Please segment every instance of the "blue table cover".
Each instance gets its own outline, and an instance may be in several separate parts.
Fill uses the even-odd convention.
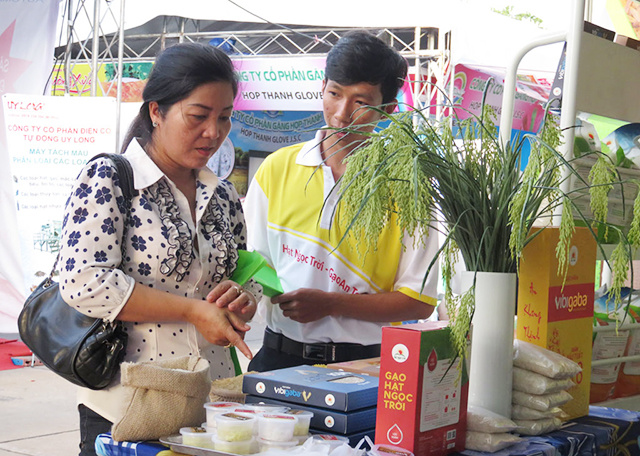
[[[594,406],[590,406],[589,415],[569,421],[559,430],[540,436],[525,437],[525,441],[494,453],[489,453],[467,450],[459,454],[467,456],[625,456],[640,456],[640,412]],[[172,456],[177,454],[158,442],[114,442],[109,434],[101,434],[96,441],[96,451],[99,456]]]

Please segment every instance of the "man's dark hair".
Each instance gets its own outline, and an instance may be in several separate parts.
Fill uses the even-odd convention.
[[[343,85],[350,85],[362,82],[366,82],[375,85],[380,84],[384,104],[395,100],[398,91],[402,86],[407,75],[407,62],[399,53],[374,35],[366,31],[354,31],[346,34],[336,43],[327,55],[325,73],[325,80],[331,80]]]

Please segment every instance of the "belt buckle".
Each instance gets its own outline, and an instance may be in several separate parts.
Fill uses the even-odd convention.
[[[328,361],[335,362],[335,345],[331,344],[317,343],[319,344],[311,344],[303,343],[303,358],[306,359],[316,361]]]

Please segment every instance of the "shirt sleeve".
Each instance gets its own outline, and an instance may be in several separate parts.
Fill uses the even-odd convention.
[[[238,250],[247,250],[247,227],[243,207],[238,194],[234,186],[229,183],[230,200],[229,204],[234,206],[230,210],[230,215],[229,215],[231,227]],[[256,303],[260,301],[263,295],[263,287],[253,279],[249,279],[243,286],[244,289],[252,294],[256,300]]]
[[[425,282],[425,275],[438,250],[438,234],[435,230],[431,229],[427,238],[423,244],[414,242],[414,238],[407,234],[404,235],[403,244],[406,248],[401,254],[395,281],[394,289],[413,298],[434,306],[437,304],[437,283],[439,274],[438,261],[436,261]]]
[[[265,176],[263,167],[266,161],[259,169],[250,185],[244,201],[244,207],[248,230],[248,250],[259,252],[266,260],[269,265],[274,267],[274,261],[270,252],[267,232],[268,220],[269,201],[261,183]]]
[[[92,317],[113,321],[127,301],[133,290],[135,280],[119,269],[122,262],[122,245],[125,233],[125,220],[128,213],[128,203],[123,196],[116,168],[110,160],[103,158],[92,161],[85,166],[79,175],[66,205],[63,222],[59,264],[61,297],[70,305],[82,313]]]

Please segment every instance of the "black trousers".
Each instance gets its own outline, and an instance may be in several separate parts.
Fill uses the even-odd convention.
[[[302,365],[312,365],[314,362],[299,356],[287,354],[268,347],[263,346],[255,355],[248,366],[248,370],[262,372],[283,368],[292,367]]]
[[[96,456],[95,445],[96,438],[100,434],[110,432],[111,430],[112,423],[81,403],[78,407],[80,422],[80,451],[79,456]]]

